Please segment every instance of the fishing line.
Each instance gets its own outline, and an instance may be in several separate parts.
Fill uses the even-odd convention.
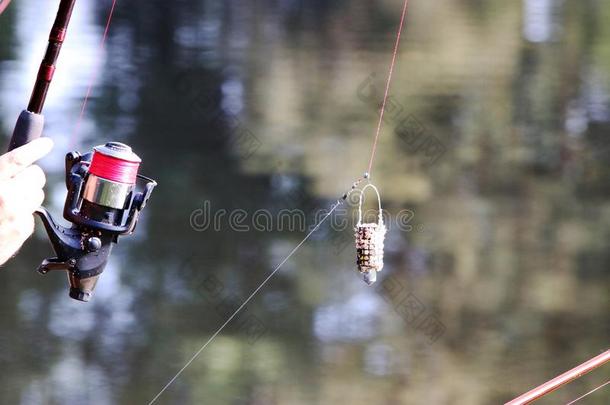
[[[396,37],[392,58],[390,65],[386,83],[382,105],[380,109],[379,118],[375,134],[371,155],[369,161],[367,172],[369,179],[372,169],[373,163],[376,153],[378,141],[381,130],[387,101],[391,82],[398,51],[402,32],[406,15],[408,3],[408,0],[405,0],[403,7],[399,26]]]
[[[343,194],[341,198],[336,201],[325,215],[274,269],[234,312],[187,362],[168,382],[161,390],[147,405],[152,405],[197,358],[203,351],[222,331],[271,279],[281,268],[302,246],[310,237],[333,213],[340,205],[346,201],[352,192],[354,192],[362,181],[368,180],[370,185],[370,174],[376,153],[377,145],[381,130],[383,117],[388,96],[392,77],[397,57],[401,34],[403,29],[408,4],[408,0],[405,0],[403,5],[402,12],[391,61],[378,123],[367,171],[352,184],[351,188]]]
[[[566,404],[567,405],[571,405],[582,399],[600,389],[609,384],[610,384],[610,380],[609,380],[596,388],[579,397],[572,401]]]
[[[101,53],[105,48],[105,45],[116,5],[117,0],[113,0],[110,11],[109,11],[105,27],[99,47],[100,54],[98,54],[97,59],[90,77],[88,87],[80,111],[79,115],[69,140],[70,149],[73,148],[80,125],[83,119],[85,110],[87,106],[95,80],[97,79],[97,75],[100,63]]]
[[[343,201],[338,199],[329,211],[301,241],[292,250],[275,268],[263,281],[248,297],[239,307],[218,329],[206,342],[161,390],[149,403],[148,405],[153,404],[182,373],[202,352],[224,329],[234,318],[254,297],[282,267],[300,248],[309,238],[326,220],[336,209]]]

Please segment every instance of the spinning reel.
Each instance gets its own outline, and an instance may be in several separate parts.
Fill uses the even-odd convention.
[[[73,224],[69,229],[57,224],[45,208],[41,207],[35,212],[42,220],[57,257],[45,259],[37,270],[42,274],[55,270],[67,270],[70,287],[69,296],[77,300],[89,302],[99,276],[104,270],[113,245],[117,243],[119,236],[131,234],[134,230],[139,216],[157,183],[153,180],[137,173],[141,160],[127,145],[115,141],[95,147],[93,152],[81,155],[77,152],[71,152],[66,155],[66,186],[68,191],[63,214],[64,218]]]
[[[69,296],[80,301],[89,301],[100,275],[104,270],[113,246],[118,242],[119,236],[131,234],[135,228],[140,214],[157,183],[153,180],[137,173],[142,160],[126,145],[115,141],[95,147],[93,151],[82,155],[77,152],[71,152],[66,155],[65,181],[68,192],[62,216],[73,224],[68,228],[57,223],[45,208],[41,207],[35,211],[43,223],[56,255],[43,261],[37,270],[43,274],[56,270],[67,271],[70,285]],[[58,12],[49,37],[49,42],[27,109],[22,111],[17,121],[9,146],[9,151],[40,137],[44,126],[42,111],[76,0],[61,0]]]

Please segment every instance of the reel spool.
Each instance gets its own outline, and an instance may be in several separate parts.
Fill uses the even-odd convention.
[[[119,236],[131,234],[135,229],[140,212],[144,207],[157,183],[153,180],[137,173],[141,160],[128,145],[117,142],[110,142],[103,145],[96,146],[92,152],[82,155],[77,152],[71,152],[66,155],[66,184],[68,191],[63,214],[64,218],[73,224],[69,229],[58,224],[45,208],[41,207],[35,213],[41,218],[57,257],[45,259],[37,270],[43,274],[56,270],[67,270],[70,287],[69,296],[80,301],[89,301],[91,297],[99,276],[104,270],[113,245],[117,243]]]

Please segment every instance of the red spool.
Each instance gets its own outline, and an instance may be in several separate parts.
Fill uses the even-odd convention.
[[[139,157],[133,153],[125,154],[120,158],[104,153],[107,150],[105,146],[100,148],[95,148],[89,170],[89,173],[104,179],[116,182],[130,184],[135,184],[140,162]]]

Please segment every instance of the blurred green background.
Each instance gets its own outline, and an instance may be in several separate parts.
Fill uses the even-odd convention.
[[[351,229],[336,232],[327,222],[252,300],[243,314],[220,334],[160,398],[159,404],[497,404],[508,400],[608,348],[610,340],[609,302],[610,272],[610,5],[596,0],[532,1],[429,0],[411,2],[373,175],[389,214],[412,213],[400,229],[394,225],[386,236],[386,266],[376,287],[366,287],[355,271]],[[52,253],[41,229],[0,272],[0,403],[9,404],[147,404],[304,236],[303,231],[234,231],[224,222],[219,230],[194,231],[190,215],[209,201],[212,213],[221,209],[266,210],[327,208],[367,167],[381,92],[400,15],[401,1],[195,1],[119,0],[105,49],[99,47],[111,1],[78,2],[46,107],[47,134],[57,142],[53,154],[40,162],[48,174],[47,205],[59,215],[64,200],[63,155],[71,149],[85,150],[108,140],[126,141],[144,160],[141,172],[160,181],[136,234],[120,243],[89,305],[69,299],[65,277],[55,273],[42,277],[34,272],[40,261]],[[18,113],[26,105],[57,6],[57,1],[15,0],[0,18],[0,133],[6,145]],[[609,379],[608,365],[547,397],[541,404],[565,403]],[[411,143],[415,138],[440,145],[443,153],[434,160]],[[610,404],[610,389],[605,387],[581,403]],[[77,130],[76,124],[88,83],[93,83],[91,100]],[[426,316],[441,327],[433,338],[422,322]]]

